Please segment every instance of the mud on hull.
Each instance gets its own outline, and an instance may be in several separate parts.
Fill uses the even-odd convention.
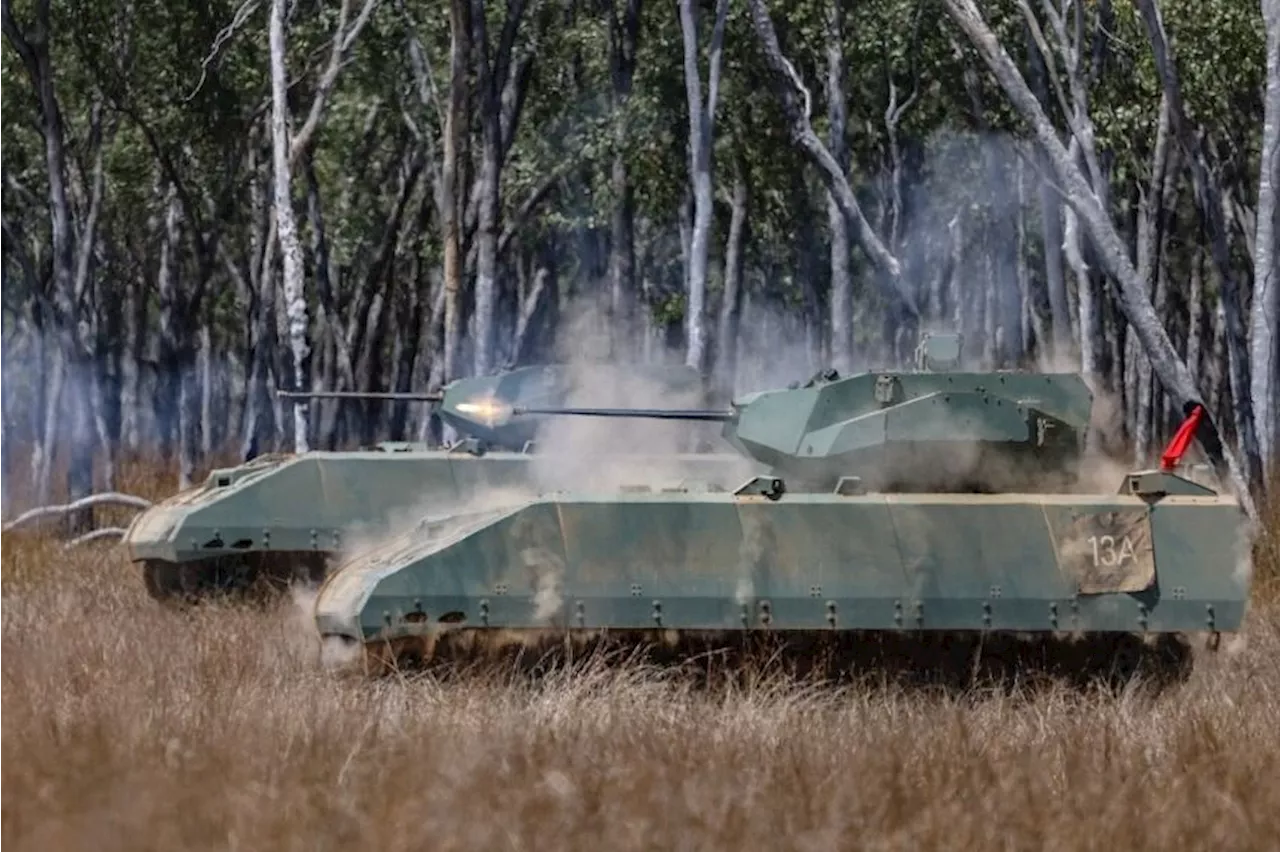
[[[620,640],[623,646],[710,651],[712,643],[731,649],[765,641],[800,650],[801,661],[821,647],[846,660],[875,659],[877,666],[927,672],[940,660],[983,666],[1009,660],[1015,669],[1036,657],[1123,668],[1130,659],[1186,663],[1187,634],[1233,632],[1241,625],[1248,594],[1248,576],[1238,563],[1243,547],[1243,519],[1233,501],[1211,495],[1166,495],[1154,500],[1130,495],[801,494],[775,499],[736,495],[620,494],[607,497],[535,500],[511,509],[457,516],[424,527],[344,563],[322,586],[314,609],[320,634],[363,646],[373,668],[509,653],[536,659],[541,649],[592,647]]]

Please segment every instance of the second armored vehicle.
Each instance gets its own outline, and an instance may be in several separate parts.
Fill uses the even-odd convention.
[[[595,396],[601,382],[583,380],[575,367],[554,365],[519,368],[502,374],[457,380],[437,394],[304,393],[286,397],[405,398],[437,403],[439,417],[465,437],[448,449],[429,449],[420,445],[385,444],[368,450],[263,456],[237,467],[213,470],[202,484],[171,497],[137,516],[124,537],[132,561],[141,563],[148,593],[159,599],[187,599],[257,587],[277,588],[294,579],[321,581],[336,553],[355,553],[430,511],[456,511],[483,506],[495,494],[532,496],[545,488],[610,482],[612,477],[677,476],[730,484],[744,474],[743,461],[732,453],[680,453],[651,441],[629,446],[559,430],[564,439],[543,431],[538,417],[496,423],[493,414],[508,405],[559,405],[575,395]],[[698,395],[697,375],[685,370],[650,367],[625,372],[632,386],[642,386],[656,397]],[[549,448],[535,441],[550,438]]]

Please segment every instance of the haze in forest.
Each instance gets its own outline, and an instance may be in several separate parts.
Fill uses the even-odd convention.
[[[431,390],[457,377],[582,355],[574,319],[587,304],[599,313],[592,361],[623,372],[635,364],[675,360],[702,372],[720,397],[805,380],[828,365],[844,372],[906,364],[922,329],[961,330],[971,367],[1081,370],[1106,406],[1090,445],[1122,464],[1148,462],[1193,404],[1206,405],[1209,461],[1251,508],[1274,461],[1279,364],[1275,216],[1280,154],[1276,3],[1168,2],[976,6],[971,0],[888,0],[861,4],[612,0],[600,6],[519,0],[503,7],[453,0],[447,8],[348,0],[330,8],[217,1],[205,11],[156,2],[72,11],[43,1],[5,9],[3,431],[5,504],[112,488],[120,459],[151,451],[178,460],[178,488],[212,466],[275,451],[367,445],[381,439],[440,440],[427,406],[406,403],[282,405],[271,389]]]

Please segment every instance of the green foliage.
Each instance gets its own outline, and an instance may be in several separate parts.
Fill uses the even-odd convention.
[[[54,6],[51,39],[57,88],[70,142],[72,193],[83,198],[89,164],[89,117],[98,103],[104,116],[106,188],[101,227],[104,263],[113,280],[154,281],[163,185],[168,172],[186,188],[206,235],[219,231],[229,261],[249,269],[255,228],[251,189],[269,198],[267,6],[261,3],[214,52],[211,47],[235,16],[239,3],[175,4],[144,0],[125,5],[79,0]],[[639,269],[653,281],[678,280],[680,215],[687,188],[687,117],[680,27],[675,5],[645,2],[632,94],[621,101],[612,88],[607,4],[562,4],[533,0],[516,39],[515,61],[532,60],[528,92],[502,178],[503,209],[508,218],[556,169],[564,169],[556,193],[525,225],[517,252],[579,245],[578,233],[608,231],[616,199],[611,181],[614,157],[622,158],[635,193]],[[448,77],[449,25],[447,6],[412,0],[403,7],[385,2],[363,32],[331,100],[313,157],[331,253],[344,294],[368,273],[406,165],[417,155],[426,163],[406,211],[407,228],[393,257],[396,276],[406,274],[415,253],[435,265],[440,257],[439,226],[432,203]],[[973,208],[979,224],[990,201],[976,193],[984,181],[974,145],[952,156],[951,140],[1026,135],[1003,96],[946,17],[940,0],[872,0],[844,6],[843,42],[851,179],[874,219],[886,202],[889,146],[885,115],[891,81],[900,101],[917,94],[896,130],[908,166],[908,204],[914,211]],[[730,6],[716,134],[717,207],[714,254],[727,238],[730,188],[739,169],[750,187],[749,265],[779,304],[798,304],[801,223],[811,225],[822,257],[809,265],[825,276],[825,192],[788,137],[745,3]],[[1263,71],[1259,12],[1254,2],[1168,0],[1163,6],[1192,118],[1207,127],[1247,199],[1252,192]],[[1109,60],[1089,91],[1099,146],[1114,155],[1113,198],[1121,205],[1145,175],[1155,132],[1159,88],[1141,20],[1130,4],[1113,4],[1114,17],[1104,45]],[[17,54],[7,42],[1,52],[7,220],[19,225],[32,257],[47,259],[46,169],[38,106]],[[816,131],[828,135],[826,0],[773,1],[770,6],[783,48],[807,87]],[[305,118],[336,24],[338,4],[307,2],[291,10],[288,59],[295,126]],[[228,341],[240,341],[248,305],[240,299],[222,262],[211,286]],[[1006,0],[983,8],[1013,58],[1025,65],[1027,34],[1016,5]],[[405,50],[410,27],[421,38],[434,88],[425,107],[420,102]],[[464,149],[464,178],[474,177],[480,124],[474,109]],[[665,324],[682,313],[680,296],[659,297],[653,309]],[[496,45],[504,6],[489,8],[489,39]],[[189,231],[181,261],[189,279],[195,272]],[[306,183],[299,169],[294,186],[300,213],[305,211]],[[14,3],[20,26],[30,20],[30,4]],[[859,277],[858,291],[873,299],[874,285]],[[1090,34],[1100,4],[1087,3]],[[562,267],[600,265],[572,256]],[[417,211],[426,201],[428,214],[418,234]],[[919,228],[939,229],[924,211]]]

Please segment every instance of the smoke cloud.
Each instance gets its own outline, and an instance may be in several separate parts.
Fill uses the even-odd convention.
[[[540,424],[534,466],[536,485],[546,491],[586,490],[600,492],[630,485],[654,488],[677,485],[690,478],[687,466],[678,455],[697,452],[715,452],[729,456],[735,451],[721,438],[718,424],[636,418],[552,417]],[[566,399],[566,406],[694,409],[707,407],[708,399],[696,374],[690,370],[684,387],[676,387],[656,374],[652,365],[619,363],[610,356],[613,343],[603,311],[590,300],[573,304],[565,313],[556,360],[566,365],[571,386]],[[672,377],[680,374],[677,365],[663,365]]]

